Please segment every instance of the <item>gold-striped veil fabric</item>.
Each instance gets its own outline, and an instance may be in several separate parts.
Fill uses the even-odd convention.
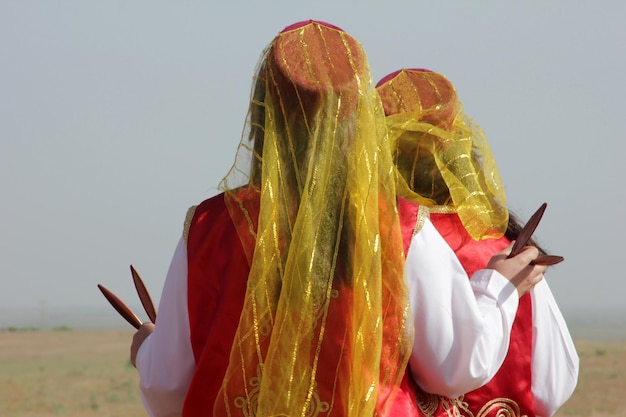
[[[264,51],[256,72],[246,126],[233,168],[221,184],[232,218],[248,256],[250,268],[245,302],[231,353],[229,365],[213,415],[244,416],[371,416],[384,411],[391,401],[405,370],[411,342],[408,301],[403,275],[404,259],[396,201],[395,176],[382,105],[374,87],[364,50],[356,40],[338,27],[315,21],[306,21],[290,26],[280,33]]]

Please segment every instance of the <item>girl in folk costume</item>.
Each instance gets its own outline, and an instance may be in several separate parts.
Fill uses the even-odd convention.
[[[256,72],[246,130],[233,167],[221,185],[223,192],[190,209],[163,289],[157,325],[144,324],[134,336],[130,355],[139,372],[142,398],[150,416],[403,416],[402,404],[415,409],[414,394],[405,377],[413,339],[405,272],[405,248],[411,246],[413,266],[406,271],[407,280],[452,282],[472,293],[467,275],[428,219],[414,237],[419,206],[406,200],[397,203],[394,172],[383,110],[361,45],[338,27],[316,21],[304,21],[283,29],[264,52]],[[491,287],[464,302],[479,329],[483,314],[478,300],[500,300],[510,308],[495,318],[502,330],[488,334],[438,335],[438,340],[475,347],[489,360],[482,369],[461,369],[454,375],[468,390],[482,385],[499,365],[497,353],[506,346],[517,300],[515,286],[502,276],[515,277],[518,291],[528,290],[541,279],[542,267],[525,267],[538,254],[530,250],[511,259],[494,261],[493,269],[476,273],[497,276],[506,284]],[[433,384],[439,383],[439,375],[432,375]]]
[[[421,204],[421,210],[428,213],[431,221],[455,253],[469,276],[489,262],[490,258],[516,238],[520,228],[519,223],[507,211],[504,191],[496,165],[482,130],[471,120],[464,115],[454,87],[442,74],[420,69],[405,69],[389,74],[378,83],[377,88],[385,110],[394,159],[399,173],[397,193],[407,199]],[[520,298],[506,358],[496,375],[484,386],[455,398],[448,398],[445,393],[423,383],[417,374],[417,401],[421,411],[428,416],[501,416],[514,417],[551,416],[571,395],[576,385],[578,373],[578,357],[564,320],[546,282],[542,280],[531,291]],[[428,333],[418,336],[428,338]]]

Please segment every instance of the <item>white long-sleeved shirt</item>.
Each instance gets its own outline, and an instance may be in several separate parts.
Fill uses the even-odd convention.
[[[410,362],[412,376],[425,391],[453,398],[484,385],[495,375],[505,358],[518,303],[517,290],[508,280],[494,270],[480,270],[470,280],[454,253],[428,219],[420,231],[412,239],[406,261],[406,275],[416,335]],[[168,417],[180,415],[187,390],[195,369],[195,363],[190,341],[190,333],[187,306],[187,256],[185,243],[182,238],[176,249],[165,283],[158,310],[159,316],[154,333],[147,338],[139,349],[136,362],[140,377],[141,396],[148,413],[154,417]],[[537,416],[549,417],[570,397],[576,385],[578,374],[578,357],[568,329],[546,282],[542,280],[531,292],[533,312],[532,388]]]
[[[494,270],[479,270],[469,280],[455,254],[432,224],[427,220],[419,233],[413,237],[406,259],[406,275],[415,329],[413,352],[410,361],[412,376],[425,391],[453,398],[482,386],[492,378],[501,366],[507,354],[511,331],[519,300],[516,288],[504,277]],[[532,380],[531,384],[536,416],[551,417],[574,391],[578,378],[579,360],[568,328],[545,279],[542,279],[530,292],[532,300],[533,336],[531,364]]]

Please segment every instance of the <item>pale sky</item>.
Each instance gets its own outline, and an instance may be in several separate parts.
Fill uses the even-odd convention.
[[[547,249],[566,258],[564,263],[550,269],[546,277],[565,315],[595,309],[615,309],[625,313],[626,275],[619,266],[626,246],[622,240],[626,227],[620,215],[626,200],[624,165],[625,143],[626,1],[529,1],[521,2],[415,1],[216,2],[108,1],[0,1],[0,307],[93,306],[107,303],[95,286],[100,282],[131,304],[137,300],[128,269],[131,263],[139,270],[157,302],[171,257],[180,236],[186,209],[217,193],[216,187],[233,162],[245,118],[254,68],[263,49],[282,28],[299,20],[316,19],[334,23],[358,39],[366,50],[375,81],[401,67],[421,67],[443,73],[454,83],[466,112],[484,128],[504,179],[509,206],[525,221],[544,200],[549,204],[536,236]]]

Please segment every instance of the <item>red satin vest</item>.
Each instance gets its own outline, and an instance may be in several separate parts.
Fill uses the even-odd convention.
[[[188,226],[187,243],[188,271],[188,306],[191,344],[196,364],[196,369],[187,393],[183,409],[183,416],[211,416],[214,403],[228,365],[232,342],[237,328],[246,290],[249,265],[240,240],[224,200],[225,195],[221,194],[203,202],[197,206]]]
[[[187,239],[188,265],[188,299],[191,342],[196,364],[196,369],[185,400],[183,416],[210,416],[227,367],[233,340],[243,305],[249,268],[249,262],[241,242],[252,237],[239,236],[234,222],[249,221],[256,226],[259,205],[253,193],[246,198],[251,219],[232,219],[222,194],[205,201],[198,206],[189,221]],[[493,416],[500,409],[508,409],[511,416],[534,416],[530,386],[530,355],[532,344],[532,321],[529,296],[521,299],[513,330],[511,346],[502,368],[489,384],[458,399],[452,400],[425,393],[415,386],[407,371],[392,407],[386,415],[391,417],[446,416],[455,411],[461,416]],[[431,214],[431,220],[455,252],[469,275],[484,266],[493,254],[502,249],[508,242],[504,239],[475,242],[468,237],[456,215]],[[418,219],[419,206],[399,198],[399,209],[405,252],[407,251]],[[334,409],[332,415],[342,416],[342,410]]]
[[[451,409],[455,409],[455,416],[492,417],[505,415],[509,417],[535,417],[531,386],[532,324],[531,296],[527,294],[520,298],[518,310],[512,329],[510,346],[503,365],[490,382],[484,386],[454,400],[447,399],[418,390],[418,403],[425,416],[448,416]],[[506,237],[476,241],[469,236],[456,214],[447,214],[431,213],[430,218],[433,224],[456,254],[464,268],[470,277],[478,270],[483,268],[493,255],[508,245],[509,241]]]
[[[232,344],[243,305],[246,289],[246,283],[250,265],[240,239],[249,240],[252,236],[240,236],[234,223],[249,221],[256,226],[258,217],[258,199],[253,192],[244,191],[239,196],[245,201],[252,218],[231,218],[223,194],[208,199],[195,208],[187,226],[188,280],[188,302],[191,342],[196,365],[196,369],[188,390],[183,409],[183,416],[212,416],[217,395],[227,368]],[[391,409],[387,416],[418,416],[414,386],[405,373],[401,388]],[[404,247],[407,251],[415,227],[419,206],[401,199],[399,206]],[[341,351],[337,351],[334,340],[344,336],[342,331],[336,335],[328,334],[328,346],[321,360],[327,360],[332,366],[320,366],[320,380],[324,380],[326,371],[330,374],[342,371],[336,367],[336,357],[341,356]],[[347,413],[337,404],[327,413],[327,403],[316,402],[320,415],[342,416]],[[338,301],[330,306],[334,317],[341,313],[342,303]],[[340,290],[341,297],[350,297],[350,291]],[[341,387],[337,387],[337,395],[341,395]],[[322,387],[321,398],[325,394]],[[313,409],[311,416],[317,415]],[[243,410],[234,410],[239,414]]]

